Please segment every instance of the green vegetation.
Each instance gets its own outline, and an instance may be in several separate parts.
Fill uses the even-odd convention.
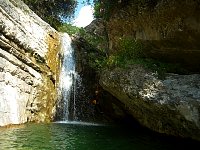
[[[101,43],[106,42],[104,38],[104,37],[94,35],[94,34],[87,33],[85,30],[86,29],[81,28],[83,29],[79,30],[80,32],[79,31],[80,36],[84,38],[88,43],[89,44],[93,47],[97,48],[100,42]],[[102,48],[98,49],[99,51],[104,52],[104,49],[100,49]]]
[[[107,43],[106,39],[104,39],[105,37],[98,36],[87,32],[85,29],[81,28],[79,31],[79,35],[85,40],[85,44],[84,42],[85,47],[88,51],[88,58],[90,67],[91,67],[98,71],[100,70],[106,65],[107,53],[106,49],[98,45],[102,45],[101,44],[105,45],[105,43]]]
[[[105,55],[99,54],[92,52],[90,52],[89,57],[89,63],[90,67],[94,69],[98,72],[98,71],[102,71],[100,70],[105,67],[107,64],[107,57],[106,59]]]
[[[125,67],[130,64],[132,64],[138,62],[138,60],[142,59],[143,55],[142,53],[143,49],[143,48],[142,44],[138,41],[133,40],[133,39],[124,38],[119,40],[119,50],[115,53],[109,56],[107,54],[105,49],[96,49],[96,51],[91,51],[89,56],[90,58],[90,65],[97,70],[101,70],[103,68],[108,67],[110,68],[119,66],[120,67]],[[85,39],[93,46],[91,47],[97,47],[98,43],[102,42],[103,39],[93,36],[85,34],[86,35],[88,35],[84,37],[90,37]]]
[[[167,72],[171,72],[175,73],[184,74],[188,72],[186,70],[182,68],[180,64],[176,64],[164,62],[162,62],[159,60],[152,59],[145,56],[144,54],[144,50],[145,50],[143,45],[140,41],[136,41],[133,39],[127,38],[123,38],[119,43],[120,49],[119,53],[118,51],[115,55],[109,57],[109,58],[107,61],[107,67],[111,67],[115,66],[123,67],[125,68],[132,64],[138,64],[142,65],[146,68],[158,73],[158,77],[163,78]]]
[[[21,0],[28,5],[30,9],[31,9],[39,16],[45,21],[50,24],[50,25],[56,29],[61,28],[59,27],[63,25],[63,22],[70,22],[73,17],[74,17],[75,9],[78,4],[78,1],[76,0]],[[91,0],[82,0],[81,3],[88,4],[90,4]],[[65,24],[64,25],[65,27]]]
[[[61,32],[65,32],[69,34],[70,35],[72,35],[80,32],[82,29],[67,23],[63,23],[62,25],[58,27],[58,31]]]
[[[75,0],[23,0],[33,11],[45,21],[50,24],[50,25],[56,29],[60,26],[62,25],[62,19],[64,19],[68,18],[68,19],[72,18],[74,14],[75,8],[77,5],[77,1]]]
[[[119,41],[119,45],[118,50],[117,52],[109,56],[107,60],[106,65],[108,67],[118,67],[116,66],[122,67],[126,67],[128,65],[136,63],[138,60],[143,59],[143,47],[140,41],[137,41],[133,39],[129,38],[121,38]]]
[[[120,9],[125,8],[126,11],[127,6],[131,6],[133,9],[135,6],[135,10],[139,12],[140,10],[144,10],[144,7],[147,10],[152,10],[157,4],[157,3],[162,0],[111,0],[94,0],[94,16],[97,18],[103,18],[104,20],[108,20],[113,13],[118,13]]]
[[[162,77],[166,72],[183,73],[187,72],[178,64],[172,64],[155,60],[145,57],[144,52],[145,48],[140,40],[138,41],[132,38],[123,37],[118,40],[118,46],[115,53],[108,55],[108,51],[105,47],[107,40],[102,36],[97,36],[92,33],[88,33],[82,28],[75,27],[70,24],[64,23],[62,21],[63,18],[67,18],[69,19],[73,16],[77,2],[76,0],[23,0],[26,4],[44,20],[59,31],[62,32],[67,32],[69,35],[78,34],[87,42],[87,48],[89,49],[88,54],[89,58],[89,63],[91,67],[98,71],[106,67],[112,68],[113,67],[123,67],[125,68],[132,64],[140,64],[156,72]],[[142,8],[144,6],[148,8],[156,6],[156,5],[159,0],[152,0],[154,1],[146,0],[133,0],[135,1],[127,0],[111,0],[113,1],[107,0],[94,0],[95,10],[94,14],[96,18],[102,18],[105,20],[109,19],[112,13],[116,13],[117,9],[125,7],[133,3]],[[87,0],[88,3],[91,0]]]
[[[116,64],[124,66],[125,65],[128,63],[130,63],[134,60],[139,59],[143,57],[143,47],[141,42],[139,41],[137,41],[131,38],[120,38],[119,43],[119,51],[117,53],[116,58],[117,58],[116,60]]]
[[[157,73],[159,78],[164,78],[166,73],[169,72],[182,74],[186,74],[187,72],[186,70],[182,68],[180,64],[175,64],[164,62],[163,62],[146,57],[145,58],[144,52],[145,48],[141,42],[130,38],[121,38],[119,41],[119,50],[115,53],[107,57],[105,53],[105,51],[99,50],[95,52],[91,52],[89,53],[89,57],[90,61],[89,62],[91,67],[98,71],[101,71],[101,69],[108,68],[113,68],[117,67],[128,68],[130,65],[139,64],[143,66],[147,69],[149,69]]]
[[[113,1],[107,0],[94,0],[95,7],[94,8],[95,12],[94,10],[94,16],[97,18],[102,18],[106,20],[110,17],[111,12],[112,12],[114,7],[116,8],[117,6],[115,5],[119,5],[119,0],[111,0]]]

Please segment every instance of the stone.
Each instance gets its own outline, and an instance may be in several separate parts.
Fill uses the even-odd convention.
[[[135,40],[141,42],[144,46],[145,52],[144,50],[145,57],[151,58],[165,62],[174,63],[180,63],[183,67],[192,72],[199,73],[200,67],[200,46],[199,42],[200,38],[200,25],[199,21],[200,17],[200,6],[198,1],[190,0],[163,0],[159,1],[129,1],[129,4],[115,7],[113,5],[113,10],[111,11],[110,18],[106,24],[106,29],[108,34],[110,54],[115,53],[120,50],[120,42],[121,38]]]
[[[100,84],[105,90],[109,92],[115,97],[123,103],[125,108],[141,125],[149,128],[157,132],[164,133],[170,135],[193,138],[193,139],[200,140],[200,74],[185,75],[169,74],[168,73],[164,79],[159,79],[157,74],[150,71],[146,69],[139,65],[132,65],[125,69],[121,68],[108,69],[104,70],[101,74],[100,80]]]
[[[58,56],[60,42],[59,33],[48,24],[45,22],[32,11],[20,0],[4,0],[0,2],[0,96],[0,126],[3,126],[11,124],[20,124],[29,121],[35,121],[37,122],[53,120],[55,113],[55,105],[57,98],[57,89],[59,69],[60,64]]]

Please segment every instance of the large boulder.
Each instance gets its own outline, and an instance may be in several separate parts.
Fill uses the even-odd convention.
[[[104,70],[101,74],[100,83],[103,88],[114,96],[123,103],[125,108],[140,124],[153,130],[162,133],[166,133],[166,134],[184,137],[189,137],[195,139],[200,140],[200,75],[196,74],[191,75],[187,75],[167,74],[165,79],[159,79],[157,74],[150,71],[146,69],[139,65],[132,65],[125,69],[120,68],[110,69]]]
[[[60,44],[59,39],[59,34],[27,7],[24,3],[19,0],[1,0],[0,3],[0,96],[0,126],[11,124],[18,124],[30,121],[47,121],[52,120],[55,112],[55,103],[57,95],[56,89],[57,85],[59,70],[59,62],[58,53]]]

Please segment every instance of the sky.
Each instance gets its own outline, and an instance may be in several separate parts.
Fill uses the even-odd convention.
[[[76,19],[72,20],[72,25],[79,27],[84,27],[90,24],[94,19],[93,14],[93,10],[94,12],[92,4],[91,5],[83,4],[82,1],[84,0],[76,0],[78,1],[78,5],[75,12],[75,18]]]

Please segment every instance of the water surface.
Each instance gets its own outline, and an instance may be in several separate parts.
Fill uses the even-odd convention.
[[[69,123],[63,122],[57,122],[59,123],[43,124],[27,124],[21,127],[9,128],[0,128],[0,150],[169,150],[186,149],[191,150],[194,146],[198,146],[200,143],[192,141],[186,140],[182,140],[170,137],[165,137],[158,135],[146,131],[136,127],[131,129],[130,128],[121,126],[105,125],[89,123],[83,123],[73,122]]]

